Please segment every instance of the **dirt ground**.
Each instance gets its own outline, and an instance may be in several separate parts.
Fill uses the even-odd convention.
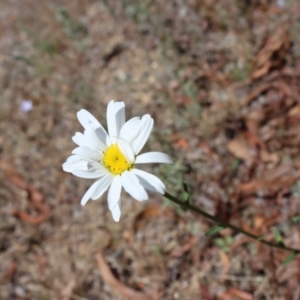
[[[149,165],[143,168],[162,178],[170,194],[183,197],[182,181],[186,181],[191,191],[191,203],[220,218],[270,241],[281,242],[288,246],[300,249],[300,5],[298,0],[210,0],[76,0],[70,1],[0,0],[0,300],[106,300],[110,299],[165,300],[173,299],[186,300],[202,299],[207,300],[300,299],[300,256],[287,263],[290,253],[265,246],[227,228],[211,236],[204,235],[214,225],[204,218],[176,206],[158,194],[151,194],[148,201],[139,203],[123,192],[121,221],[114,223],[107,206],[106,196],[81,208],[80,199],[92,181],[79,178],[64,172],[61,166],[75,146],[71,139],[75,132],[82,130],[75,113],[82,108],[88,109],[105,127],[106,104],[112,99],[125,101],[127,119],[149,113],[155,120],[153,132],[143,151],[161,151],[171,155],[175,163],[169,166]]]

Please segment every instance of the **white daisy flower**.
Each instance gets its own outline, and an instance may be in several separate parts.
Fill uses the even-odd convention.
[[[78,112],[77,115],[79,121],[85,129],[84,134],[78,132],[71,138],[79,147],[73,150],[72,154],[63,165],[63,170],[81,178],[99,179],[92,184],[83,197],[81,201],[81,205],[85,205],[89,199],[95,200],[99,198],[108,190],[108,206],[111,211],[114,220],[118,222],[121,214],[120,205],[121,191],[122,187],[134,198],[139,201],[143,201],[149,199],[146,190],[153,191],[163,194],[165,193],[165,186],[161,180],[155,176],[147,172],[137,169],[136,165],[143,163],[172,163],[172,159],[166,154],[159,152],[151,152],[138,155],[147,141],[153,126],[153,120],[149,114],[145,115],[141,118],[135,117],[125,122],[125,106],[124,102],[114,102],[113,100],[109,102],[107,109],[107,118],[108,134],[96,118],[87,111],[83,109]]]

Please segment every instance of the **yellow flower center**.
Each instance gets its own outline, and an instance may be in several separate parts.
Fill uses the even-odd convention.
[[[122,153],[119,148],[116,144],[114,144],[109,147],[104,153],[103,161],[103,165],[108,169],[108,171],[115,175],[118,175],[122,173],[127,170],[131,169],[133,164],[130,164]]]

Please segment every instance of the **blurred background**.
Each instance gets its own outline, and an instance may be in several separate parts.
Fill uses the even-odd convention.
[[[125,101],[127,119],[149,113],[156,120],[153,132],[143,151],[162,151],[172,156],[175,162],[172,166],[149,165],[143,168],[162,178],[171,194],[183,197],[182,184],[185,180],[190,187],[192,203],[226,221],[271,241],[283,242],[290,247],[300,248],[300,29],[300,5],[298,0],[80,0],[67,1],[0,0],[0,299],[79,300],[134,299],[149,300],[172,299],[236,300],[267,299],[300,299],[300,257],[288,263],[289,253],[264,246],[227,228],[211,236],[204,235],[213,225],[203,218],[173,205],[157,194],[152,194],[147,202],[139,203],[122,193],[122,215],[119,224],[113,221],[107,206],[106,196],[81,208],[80,199],[93,181],[81,179],[63,172],[61,166],[75,146],[70,136],[82,130],[75,113],[82,108],[88,109],[105,127],[106,104],[112,99]]]

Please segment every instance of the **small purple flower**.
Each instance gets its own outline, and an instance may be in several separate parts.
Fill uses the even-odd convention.
[[[33,104],[31,100],[23,100],[19,108],[21,111],[25,112],[25,113],[30,111],[31,109],[32,111],[33,105]]]

